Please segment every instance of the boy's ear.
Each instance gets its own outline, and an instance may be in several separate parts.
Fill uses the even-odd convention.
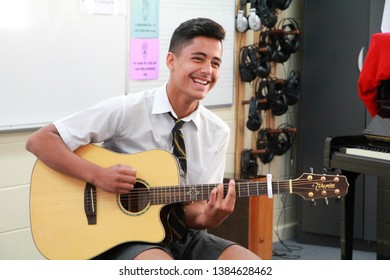
[[[174,54],[172,52],[168,52],[166,59],[166,63],[167,67],[171,70],[174,70],[174,63],[176,58]]]

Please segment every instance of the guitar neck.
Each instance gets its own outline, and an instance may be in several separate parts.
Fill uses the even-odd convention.
[[[237,182],[235,187],[236,197],[247,197],[265,195],[271,197],[275,194],[294,193],[307,200],[312,199],[334,197],[341,197],[346,195],[348,187],[348,183],[345,176],[304,173],[298,179],[281,180],[253,181]],[[211,192],[218,184],[201,184],[197,185],[175,186],[164,186],[152,188],[148,194],[149,199],[151,204],[167,204],[183,202],[188,202],[202,200],[208,200]],[[224,196],[227,192],[228,188],[228,184],[224,184]]]
[[[152,188],[150,196],[151,204],[166,204],[184,202],[189,202],[201,200],[208,200],[212,190],[219,184],[200,184],[198,185],[174,186],[164,186]],[[267,182],[236,182],[235,190],[236,192],[236,197],[247,197],[264,195],[268,193]],[[285,193],[290,191],[288,182],[281,181],[277,181],[274,187],[272,185],[272,193],[278,194]],[[224,195],[226,195],[229,185],[224,183]]]

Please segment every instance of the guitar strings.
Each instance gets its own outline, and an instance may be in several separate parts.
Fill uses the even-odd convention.
[[[185,190],[194,189],[198,191],[201,189],[204,191],[206,185],[190,185],[182,186],[178,185],[166,186],[157,186],[147,187],[140,189],[134,188],[131,192],[138,191],[136,192],[140,193],[144,192],[146,194],[152,191],[159,191],[176,190],[181,188]],[[255,190],[259,189],[259,191],[266,190],[266,183],[262,183],[256,184],[250,183],[248,186],[247,183],[240,183],[240,185],[236,184],[236,192],[240,192],[237,189],[241,187],[244,191],[248,189],[251,190]],[[301,183],[301,185],[291,187],[295,190],[308,190],[313,189],[313,182],[307,182],[305,183]],[[279,189],[289,189],[291,184],[287,183],[280,182],[278,186],[273,186],[273,189],[277,189],[279,186]],[[334,183],[334,181],[323,181],[322,184],[329,184]],[[224,185],[224,190],[227,190],[230,186],[226,183],[222,185]],[[219,184],[210,184],[212,190]],[[299,181],[292,181],[295,183]],[[211,188],[208,186],[208,190]],[[207,193],[210,191],[205,191]],[[306,180],[301,180],[304,181]]]
[[[129,192],[129,194],[122,194],[123,197],[127,196],[127,200],[131,202],[137,202],[141,199],[147,199],[154,202],[153,204],[167,204],[177,202],[182,202],[200,200],[207,200],[211,192],[210,189],[212,190],[218,184],[211,184],[207,185],[207,191],[205,185],[202,185],[174,186],[158,186],[147,188],[136,188]],[[244,193],[248,195],[238,195],[238,197],[242,197],[264,195],[267,193],[266,182],[246,182],[244,183],[240,182],[236,184],[236,193]],[[293,183],[301,182],[299,186],[293,186],[293,193],[298,194],[297,191],[311,191],[320,192],[312,186],[315,182],[304,179],[298,179],[296,180],[292,180]],[[276,181],[272,183],[278,183],[278,186],[273,186],[274,191],[279,189],[279,193],[290,193],[290,183],[285,181],[280,182]],[[318,182],[323,184],[336,183],[332,180],[328,180]],[[224,195],[227,191],[229,186],[226,182],[224,185]],[[326,189],[328,194],[335,191],[335,189],[330,189]],[[103,196],[99,198],[104,198],[104,194]]]

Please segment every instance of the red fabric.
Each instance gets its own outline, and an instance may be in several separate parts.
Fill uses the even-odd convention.
[[[382,80],[390,79],[390,33],[377,33],[373,34],[366,58],[361,71],[358,82],[358,95],[373,118],[377,113],[377,96],[378,88]]]

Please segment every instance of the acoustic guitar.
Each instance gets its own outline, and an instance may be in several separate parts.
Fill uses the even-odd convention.
[[[156,243],[167,241],[170,237],[170,230],[166,223],[165,207],[175,203],[202,200],[207,200],[212,190],[217,184],[203,184],[180,186],[178,161],[175,156],[165,150],[153,150],[132,154],[122,154],[110,151],[95,145],[90,144],[79,148],[74,152],[81,157],[103,167],[107,167],[119,163],[133,166],[137,171],[137,182],[134,189],[125,195],[110,193],[104,191],[88,183],[62,174],[51,169],[38,159],[32,173],[30,195],[30,209],[31,229],[34,241],[39,251],[48,259],[90,259],[115,246],[126,242],[137,241]],[[289,193],[294,193],[306,200],[314,200],[319,198],[342,197],[346,195],[349,186],[345,176],[304,173],[298,179],[282,180],[271,180],[254,182],[246,181],[236,181],[236,197],[243,197]]]

